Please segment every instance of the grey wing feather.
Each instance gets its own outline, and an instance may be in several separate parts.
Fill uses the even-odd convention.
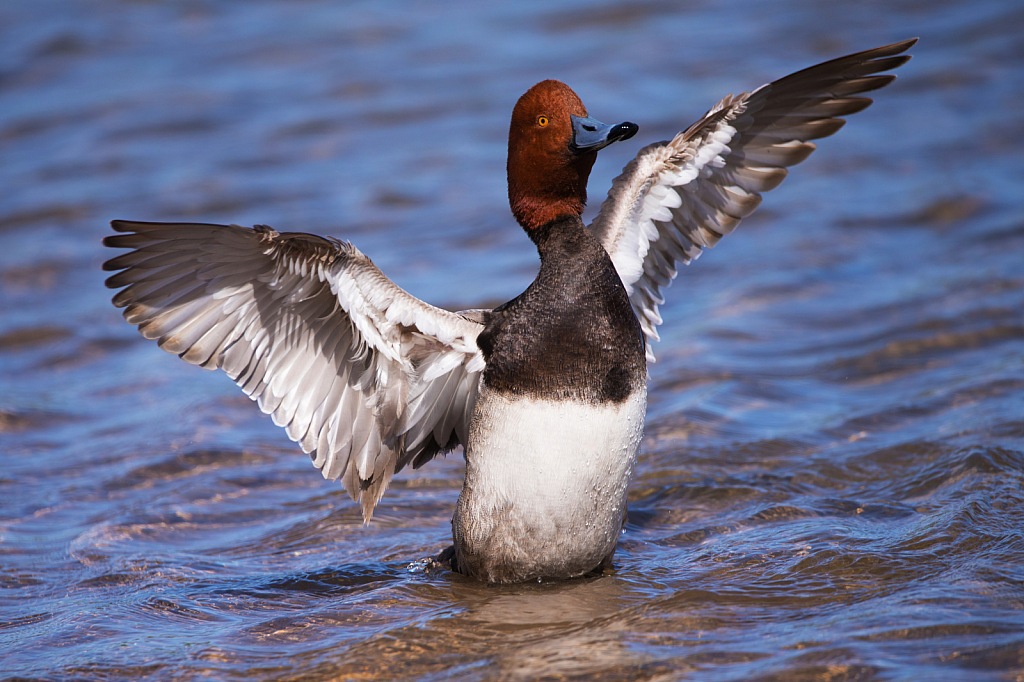
[[[688,263],[731,231],[762,202],[761,193],[777,187],[788,174],[787,167],[805,160],[816,148],[812,140],[832,135],[846,123],[842,118],[867,108],[873,100],[855,95],[887,86],[896,76],[878,74],[902,66],[911,56],[902,54],[917,41],[913,39],[843,57],[805,69],[747,93],[724,98],[701,119],[671,140],[646,146],[613,182],[608,195],[590,228],[606,248],[625,286],[648,341],[648,359],[654,360],[650,342],[658,339],[657,327],[662,321],[657,307],[664,302],[662,292],[677,275],[677,262]]]
[[[112,300],[144,336],[187,361],[209,369],[222,369],[307,453],[326,478],[341,478],[350,495],[359,501],[367,521],[393,475],[410,462],[416,467],[465,442],[485,360],[475,342],[482,325],[477,319],[430,306],[404,292],[351,244],[305,234],[277,232],[265,226],[250,228],[202,224],[172,224],[113,221],[118,233],[103,240],[108,247],[134,249],[106,261],[104,270],[120,270],[106,281],[111,288],[122,288]]]

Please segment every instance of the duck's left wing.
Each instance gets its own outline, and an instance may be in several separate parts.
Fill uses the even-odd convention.
[[[476,310],[465,315],[430,306],[403,291],[351,244],[301,233],[279,233],[264,225],[255,228],[202,224],[171,224],[113,221],[117,234],[104,239],[106,246],[134,249],[105,262],[104,269],[121,271],[107,279],[107,286],[123,289],[112,300],[143,335],[190,363],[224,371],[307,452],[326,478],[341,478],[353,499],[359,499],[366,520],[396,471],[411,462],[415,467],[466,441],[485,359],[475,342],[485,315]]]
[[[869,107],[871,98],[854,96],[887,86],[896,76],[877,74],[902,66],[911,56],[902,54],[917,41],[913,39],[824,62],[735,97],[727,96],[693,125],[670,141],[647,145],[614,181],[607,197],[590,228],[607,250],[625,286],[648,341],[648,359],[654,360],[650,342],[659,339],[656,328],[662,321],[657,308],[664,300],[661,293],[677,275],[676,262],[688,263],[731,231],[762,202],[761,193],[777,187],[788,174],[787,167],[803,161],[817,148],[810,140],[831,136],[845,124],[844,117]]]

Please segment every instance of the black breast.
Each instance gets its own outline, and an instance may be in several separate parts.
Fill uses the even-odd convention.
[[[624,288],[606,251],[576,216],[552,222],[531,234],[538,246],[542,263],[537,278],[523,294],[494,310],[477,341],[488,363],[483,376],[488,387],[497,391],[551,399],[573,399],[591,402],[623,402],[646,378],[645,340]]]

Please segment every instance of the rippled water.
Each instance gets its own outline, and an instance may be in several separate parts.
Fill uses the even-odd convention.
[[[1024,678],[1024,264],[1024,13],[1017,2],[890,2],[552,3],[214,2],[7,2],[0,4],[0,652],[2,679],[408,679],[1011,680]],[[350,238],[400,284],[430,302],[457,308],[490,306],[520,293],[537,270],[536,252],[508,214],[503,180],[507,120],[518,94],[543,77],[570,82],[597,118],[638,122],[638,138],[603,151],[591,179],[592,206],[638,147],[674,134],[720,98],[824,59],[916,35],[922,39],[898,81],[769,196],[761,210],[680,276],[667,299],[646,435],[613,573],[569,582],[488,587],[451,574],[410,572],[410,563],[446,547],[463,468],[458,454],[398,476],[368,527],[339,485],[327,481],[225,377],[188,366],[141,339],[108,302],[100,243],[111,218],[259,223]]]

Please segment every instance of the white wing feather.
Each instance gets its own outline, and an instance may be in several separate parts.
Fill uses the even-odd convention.
[[[911,58],[903,53],[915,43],[915,39],[862,52],[814,66],[735,97],[727,96],[686,131],[671,140],[646,146],[613,182],[608,196],[590,227],[608,252],[624,284],[648,341],[648,360],[654,360],[650,342],[658,340],[657,326],[662,322],[658,308],[664,301],[662,293],[677,275],[676,262],[687,264],[731,231],[761,203],[761,193],[777,187],[789,172],[785,168],[803,161],[816,147],[810,140],[827,137],[845,125],[841,117],[864,110],[873,100],[855,95],[884,87],[896,76],[875,74],[896,68]]]
[[[304,234],[280,234],[265,226],[249,228],[200,224],[169,224],[114,221],[113,228],[122,233],[106,238],[105,245],[134,249],[107,262],[104,269],[121,271],[106,281],[111,288],[126,287],[112,299],[146,338],[157,340],[161,348],[207,369],[222,368],[307,453],[326,478],[341,478],[353,499],[359,499],[367,521],[394,473],[410,462],[417,466],[465,441],[485,361],[475,341],[482,328],[478,313],[462,315],[430,306],[404,292],[351,244]]]

